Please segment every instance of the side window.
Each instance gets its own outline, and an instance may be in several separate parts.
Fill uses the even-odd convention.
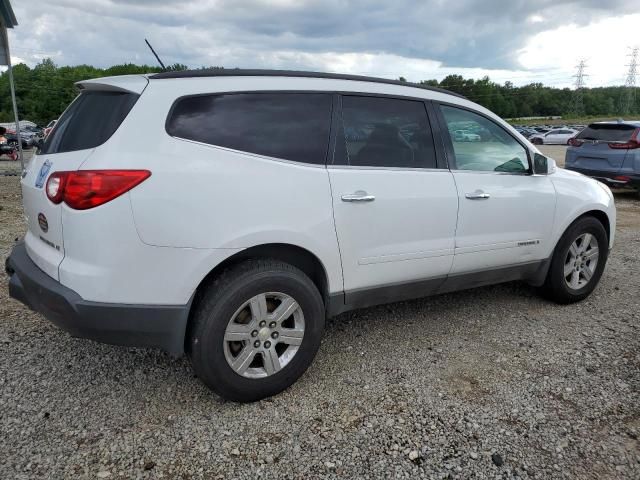
[[[343,139],[339,134],[337,141],[343,143],[336,146],[336,163],[358,166],[416,168],[436,168],[436,158],[432,133],[424,103],[417,101],[378,97],[354,96],[342,96]]]
[[[443,105],[441,108],[452,145],[455,161],[455,169],[462,170],[525,173],[529,171],[529,163],[526,149],[519,143],[505,130],[492,121],[480,115],[464,109]]]
[[[63,114],[52,131],[48,136],[40,153],[47,154],[62,153],[94,148],[103,144],[111,137],[122,123],[140,96],[132,93],[101,91],[87,91],[80,94]]]
[[[168,133],[173,136],[209,144],[257,154],[305,163],[324,164],[329,141],[329,133],[332,100],[330,94],[317,93],[237,93],[190,96],[177,100],[168,119],[166,128]]]

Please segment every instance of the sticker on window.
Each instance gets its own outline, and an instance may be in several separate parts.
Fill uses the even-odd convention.
[[[36,179],[35,186],[37,188],[42,188],[49,172],[51,168],[52,164],[49,160],[46,160],[41,167],[41,168]]]

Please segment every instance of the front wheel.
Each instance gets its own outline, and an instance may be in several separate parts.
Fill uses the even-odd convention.
[[[324,306],[320,293],[314,284],[302,271],[288,264],[274,260],[248,260],[230,270],[225,271],[208,286],[197,304],[189,334],[188,352],[195,372],[208,387],[226,399],[242,402],[251,402],[280,393],[294,383],[308,368],[319,348],[325,320]]]
[[[590,216],[579,219],[571,225],[563,235],[557,245],[553,255],[550,267],[545,283],[542,288],[543,292],[549,299],[563,304],[577,302],[587,297],[596,287],[602,275],[608,256],[608,241],[607,234],[601,222],[595,218]]]

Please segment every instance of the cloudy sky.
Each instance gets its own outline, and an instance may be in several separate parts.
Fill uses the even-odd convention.
[[[587,86],[624,84],[629,47],[640,44],[640,9],[637,1],[625,0],[305,0],[40,0],[14,1],[13,6],[20,26],[9,32],[13,59],[32,65],[49,56],[59,65],[89,64],[103,66],[128,62],[154,64],[154,60],[143,41],[147,36],[165,63],[180,62],[193,67],[208,66],[318,70],[396,78],[401,75],[411,81],[443,77],[451,73],[477,78],[488,75],[497,82],[511,81],[518,85],[534,81],[560,87],[572,85],[576,64],[582,59],[587,60]]]

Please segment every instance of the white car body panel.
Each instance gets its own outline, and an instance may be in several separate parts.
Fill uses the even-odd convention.
[[[355,168],[335,166],[328,169],[331,181],[336,229],[340,243],[345,291],[350,291],[424,279],[445,277],[450,271],[453,259],[456,222],[458,205],[455,184],[451,173],[446,170]],[[363,191],[376,197],[374,201],[365,203],[342,201],[341,196]]]
[[[29,229],[25,239],[29,255],[42,270],[89,301],[131,304],[186,305],[205,276],[227,258],[247,248],[273,243],[294,245],[310,252],[320,261],[327,275],[328,294],[447,276],[451,273],[473,272],[548,258],[564,230],[581,214],[595,209],[606,213],[611,225],[611,245],[615,226],[615,209],[610,192],[590,179],[561,170],[546,176],[397,169],[345,168],[291,162],[170,137],[164,126],[173,102],[180,96],[203,93],[266,90],[348,92],[409,96],[464,106],[490,117],[526,145],[532,154],[537,151],[521,135],[491,112],[467,100],[439,92],[407,86],[339,79],[284,77],[209,77],[154,80],[141,75],[98,79],[82,82],[83,88],[141,92],[139,100],[111,138],[93,150],[51,155],[52,171],[83,169],[149,169],[153,175],[128,193],[98,207],[83,212],[49,202],[42,189],[32,187],[46,155],[35,157],[22,181]],[[341,202],[341,195],[362,189],[376,196],[375,202],[357,204]],[[465,198],[466,192],[484,189],[492,195],[488,201],[473,202]],[[51,228],[46,235],[39,230],[37,212],[45,212]],[[59,245],[59,251],[43,241],[40,237]]]
[[[555,245],[569,225],[578,217],[588,212],[595,211],[600,211],[606,214],[609,221],[609,248],[613,247],[615,237],[616,221],[616,212],[613,195],[608,187],[600,182],[573,171],[558,168],[556,172],[549,176],[556,190],[557,199],[553,230],[550,244]]]
[[[547,258],[556,200],[555,192],[549,176],[516,175],[487,172],[455,171],[454,176],[457,185],[460,205],[456,235],[456,255],[452,273],[462,273],[539,260]],[[478,191],[491,195],[486,199],[475,200],[466,198],[466,194],[471,194]]]
[[[39,174],[46,161],[50,164],[47,176],[57,171],[76,170],[92,153],[94,149],[89,149],[53,155],[34,155],[25,167],[25,174],[21,181],[23,200],[24,214],[27,222],[26,247],[31,258],[37,266],[53,278],[57,280],[59,276],[58,268],[65,255],[62,220],[61,215],[62,206],[53,204],[47,199],[45,191],[46,183],[46,177],[41,188],[37,188],[36,183]],[[43,232],[38,222],[38,216],[41,212],[47,218],[48,232]]]

